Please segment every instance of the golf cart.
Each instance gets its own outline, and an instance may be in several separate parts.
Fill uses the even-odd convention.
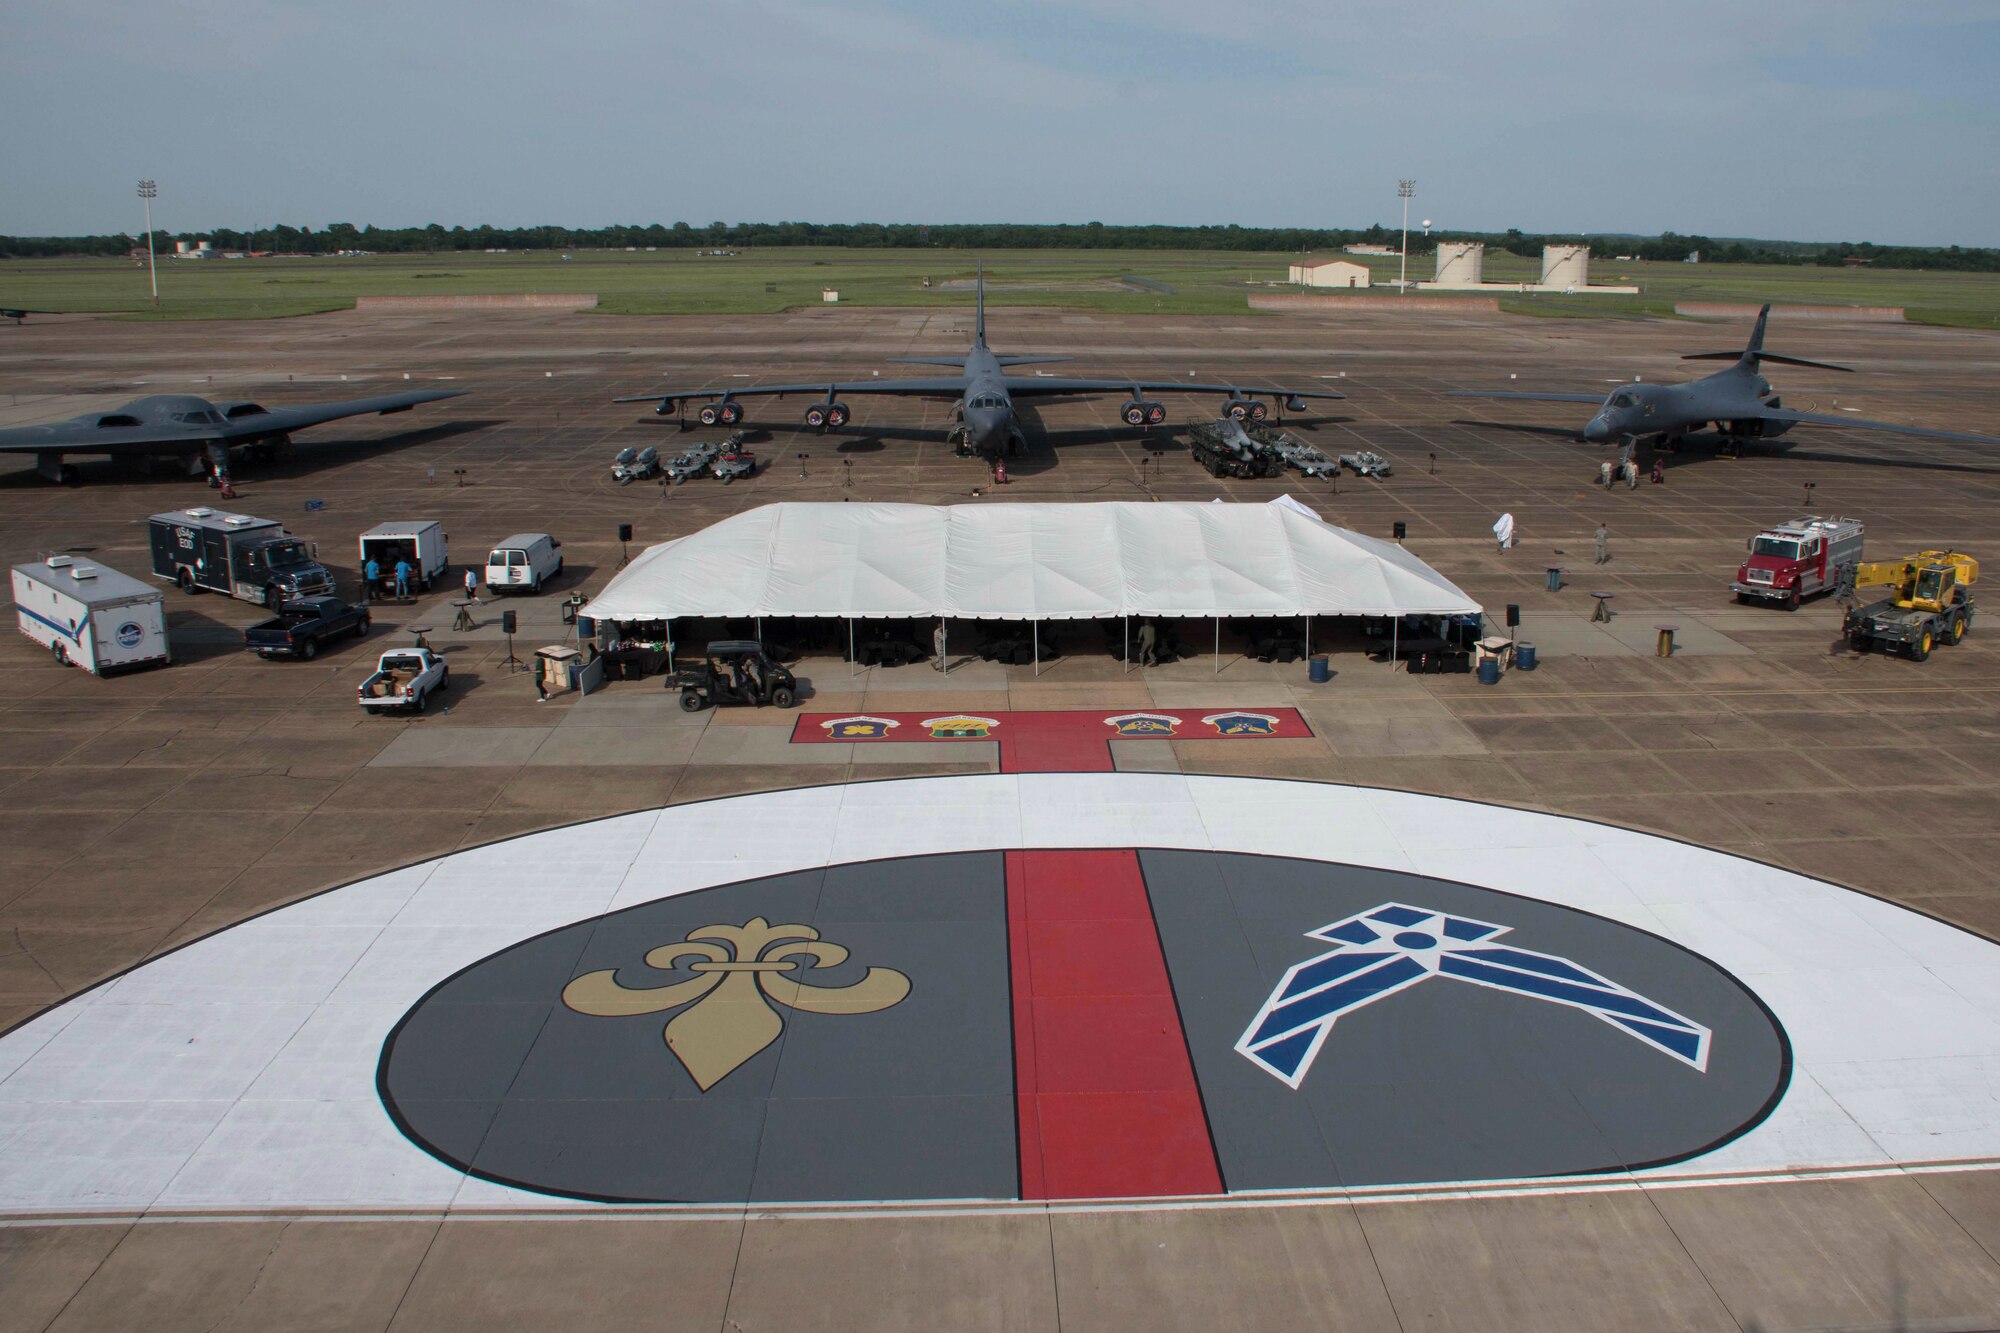
[[[784,709],[794,705],[798,685],[792,673],[769,657],[760,641],[751,640],[710,642],[700,660],[680,668],[666,678],[666,688],[679,690],[682,710],[694,713],[711,706],[762,706],[768,703]]]

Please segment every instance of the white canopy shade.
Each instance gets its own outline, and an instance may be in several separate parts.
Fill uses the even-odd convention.
[[[641,553],[586,609],[598,620],[626,621],[705,617],[953,618],[1049,620],[1149,616],[1238,616],[1464,614],[1482,609],[1461,590],[1404,548],[1329,525],[1286,496],[1270,504],[1172,503],[1000,503],[952,506],[796,502],[765,505]]]

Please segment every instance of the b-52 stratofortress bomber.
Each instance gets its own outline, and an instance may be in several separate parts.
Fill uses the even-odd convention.
[[[69,455],[180,459],[191,476],[209,472],[226,488],[232,456],[268,457],[288,443],[291,432],[347,417],[405,412],[419,404],[462,396],[462,390],[426,390],[334,403],[268,408],[254,401],[214,402],[193,395],[151,395],[108,412],[91,413],[55,423],[0,430],[0,453],[34,453],[39,474],[52,481],[68,484],[77,480],[76,468],[62,461]]]
[[[1804,412],[1783,407],[1779,396],[1759,370],[1764,362],[1851,373],[1850,368],[1770,353],[1762,350],[1771,306],[1763,305],[1745,350],[1689,354],[1683,360],[1727,360],[1735,363],[1712,375],[1681,384],[1632,383],[1608,394],[1493,391],[1453,391],[1444,396],[1593,404],[1599,409],[1577,434],[1581,442],[1619,446],[1627,459],[1642,439],[1656,448],[1672,448],[1691,433],[1715,427],[1723,453],[1734,453],[1749,441],[1773,439],[1800,424],[1867,429],[1963,443],[2000,444],[1997,438],[1861,419],[1843,414]]]
[[[841,396],[894,395],[951,401],[961,424],[951,433],[961,455],[1018,453],[1026,443],[1015,412],[1014,399],[1053,398],[1123,392],[1129,397],[1120,410],[1121,420],[1133,427],[1164,423],[1167,408],[1147,395],[1158,393],[1214,393],[1223,395],[1221,414],[1238,420],[1263,421],[1270,410],[1258,395],[1283,402],[1289,410],[1304,411],[1306,399],[1339,399],[1345,396],[1336,392],[1253,389],[1233,384],[1127,378],[1087,379],[1007,374],[1012,367],[1070,360],[1063,356],[994,354],[986,343],[983,264],[976,281],[974,342],[964,356],[892,358],[895,362],[950,367],[959,373],[938,377],[836,381],[681,390],[619,398],[615,402],[656,402],[659,415],[671,415],[684,402],[702,400],[697,419],[704,425],[734,425],[743,419],[742,397],[815,394],[802,416],[806,425],[816,429],[842,428],[850,418]]]

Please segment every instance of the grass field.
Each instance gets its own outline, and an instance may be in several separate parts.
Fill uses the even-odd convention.
[[[704,257],[689,251],[577,251],[568,260],[553,252],[453,253],[342,258],[160,261],[161,305],[150,306],[146,269],[124,260],[19,260],[0,263],[0,302],[37,309],[118,312],[135,319],[273,318],[348,309],[358,295],[596,293],[609,314],[761,312],[820,304],[823,288],[838,289],[843,305],[926,306],[966,303],[976,256],[966,251],[788,248],[747,251],[732,257]],[[1642,288],[1638,296],[1503,295],[1503,308],[1520,313],[1583,317],[1670,315],[1676,301],[1693,300],[1903,306],[1916,321],[2000,329],[2000,275],[1861,269],[1597,261],[1593,278]],[[1189,251],[1028,251],[986,253],[990,301],[997,305],[1051,305],[1135,314],[1244,314],[1250,293],[1281,289],[1290,254]],[[1489,250],[1485,270],[1489,282],[1536,279],[1539,261]],[[1365,257],[1378,281],[1395,278],[1395,258]],[[1431,257],[1412,255],[1411,277],[1429,277]]]

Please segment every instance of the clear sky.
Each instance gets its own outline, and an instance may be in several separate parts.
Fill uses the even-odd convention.
[[[1418,180],[1412,216],[1473,230],[1618,231],[1921,244],[2000,245],[2000,5],[1993,0],[1681,0],[1660,6],[1586,0],[1403,4],[1388,0],[1128,0],[953,4],[930,0],[278,0],[27,0],[9,9],[0,54],[0,234],[73,234],[139,230],[138,177],[158,179],[157,226],[563,224],[737,221],[989,221],[1355,226],[1397,218],[1396,179]]]

